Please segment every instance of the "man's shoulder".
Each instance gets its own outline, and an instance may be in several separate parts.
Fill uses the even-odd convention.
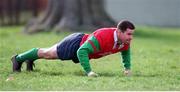
[[[113,31],[117,29],[114,27],[110,27],[106,28],[107,27],[103,28],[100,28],[95,31]]]
[[[104,34],[108,33],[112,33],[117,29],[112,27],[110,28],[102,28],[98,29],[93,33],[96,34],[103,34],[106,33]]]
[[[97,30],[92,34],[96,37],[94,38],[97,38],[98,42],[100,40],[104,40],[111,39],[115,36],[113,36],[114,34],[114,30],[115,32],[116,28],[101,28]]]

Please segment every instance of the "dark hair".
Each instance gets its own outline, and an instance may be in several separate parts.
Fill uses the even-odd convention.
[[[136,28],[135,27],[134,24],[127,20],[123,20],[118,23],[117,28],[121,30],[123,32],[125,32],[127,28],[132,29],[132,30]]]

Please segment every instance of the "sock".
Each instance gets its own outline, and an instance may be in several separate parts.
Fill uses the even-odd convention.
[[[23,62],[27,60],[33,60],[33,61],[39,58],[38,55],[38,48],[34,48],[18,55],[16,58],[17,62]]]

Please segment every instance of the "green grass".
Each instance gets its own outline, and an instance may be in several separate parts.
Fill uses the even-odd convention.
[[[0,90],[37,90],[35,91],[42,90],[70,90],[68,91],[75,90],[133,90],[152,90],[150,91],[156,90],[160,91],[175,90],[180,91],[180,29],[164,28],[142,27],[138,27],[135,33],[134,39],[132,43],[132,76],[128,77],[124,76],[122,72],[123,68],[119,54],[110,55],[100,59],[91,60],[91,64],[94,71],[98,73],[101,77],[93,78],[86,77],[83,71],[81,66],[79,64],[75,64],[70,61],[50,60],[37,60],[35,70],[34,72],[26,72],[25,70],[26,66],[23,63],[23,68],[21,73],[12,73],[11,63],[10,59],[13,54],[20,53],[35,47],[48,47],[58,42],[70,33],[64,33],[56,34],[52,32],[32,35],[26,35],[21,33],[22,27],[1,27],[0,30]],[[14,80],[8,81],[5,80],[10,77],[14,77]]]

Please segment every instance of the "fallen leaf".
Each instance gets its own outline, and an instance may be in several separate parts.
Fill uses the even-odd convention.
[[[6,80],[6,81],[10,81],[14,80],[14,77],[10,76],[12,77],[8,77]]]

